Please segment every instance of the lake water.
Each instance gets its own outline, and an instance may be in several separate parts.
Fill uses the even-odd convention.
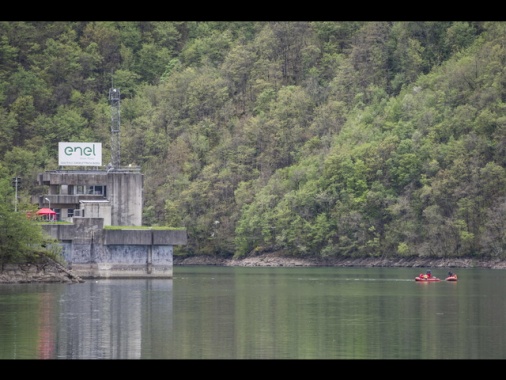
[[[422,270],[415,268],[331,268],[313,267],[295,268],[175,266],[173,280],[152,279],[89,280],[81,284],[0,284],[0,359],[506,359],[506,271],[486,269],[457,269],[459,282],[418,283],[413,279]],[[444,279],[448,270],[432,269],[433,275]]]

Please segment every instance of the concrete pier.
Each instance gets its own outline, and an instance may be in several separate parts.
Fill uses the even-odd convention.
[[[62,254],[70,269],[78,276],[82,278],[173,278],[173,245],[186,245],[187,241],[186,230],[163,230],[127,228],[121,229],[103,229],[103,218],[75,218],[73,224],[44,224],[43,229],[51,236],[59,241],[62,248]]]

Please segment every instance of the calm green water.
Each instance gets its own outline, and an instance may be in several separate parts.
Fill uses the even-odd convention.
[[[403,268],[248,268],[175,266],[173,280],[89,280],[82,284],[24,284],[0,285],[0,359],[506,359],[506,270],[458,269],[459,282],[418,283],[413,280],[421,269]],[[433,274],[444,279],[447,269],[434,269]]]

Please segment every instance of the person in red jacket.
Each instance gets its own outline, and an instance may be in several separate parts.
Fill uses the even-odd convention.
[[[431,271],[429,270],[424,274],[421,273],[419,276],[419,277],[424,279],[428,279],[432,277]]]

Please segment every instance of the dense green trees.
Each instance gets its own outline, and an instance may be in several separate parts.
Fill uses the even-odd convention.
[[[110,111],[107,99],[109,87],[121,88],[121,164],[139,164],[145,176],[144,224],[187,227],[190,243],[182,250],[194,254],[246,255],[273,249],[296,255],[482,257],[506,258],[506,225],[502,222],[506,205],[506,126],[505,23],[497,22],[154,22],[0,22],[0,162],[4,163],[6,179],[23,173],[26,183],[20,195],[25,203],[40,192],[34,182],[36,172],[56,168],[58,141],[102,141],[106,155],[110,148]]]
[[[54,239],[44,233],[40,225],[27,217],[27,211],[36,212],[35,208],[23,203],[16,204],[15,191],[11,185],[11,180],[6,169],[0,164],[0,269],[3,269],[5,264],[12,263],[37,263],[39,259],[45,256],[49,256],[53,259],[58,259],[60,250]],[[24,212],[15,212],[20,209]]]

